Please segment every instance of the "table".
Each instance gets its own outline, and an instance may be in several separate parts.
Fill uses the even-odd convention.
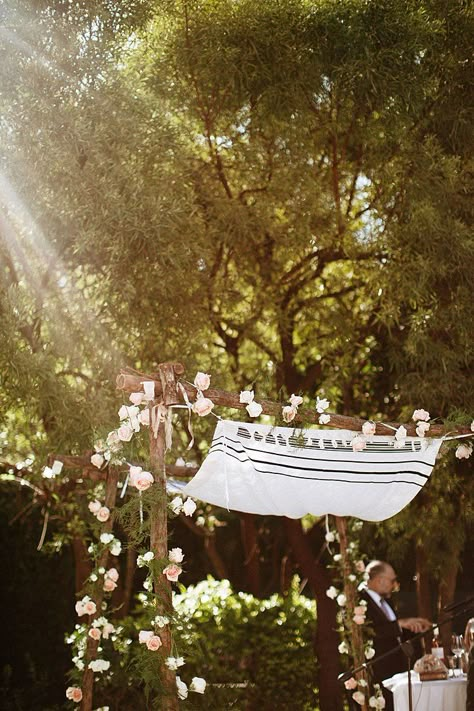
[[[467,675],[462,675],[444,680],[428,681],[420,682],[418,674],[412,671],[412,698],[414,711],[465,711],[466,707],[467,687]],[[383,681],[383,685],[393,692],[395,711],[408,711],[409,707],[408,696],[408,686],[407,673],[395,675],[389,679]]]

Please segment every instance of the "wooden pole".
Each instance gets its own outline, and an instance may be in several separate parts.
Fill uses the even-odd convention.
[[[168,559],[168,524],[166,482],[165,461],[166,443],[165,438],[165,424],[161,422],[156,436],[150,425],[150,456],[151,470],[155,479],[155,487],[160,491],[160,497],[158,502],[153,508],[150,515],[150,548],[154,553],[157,560]],[[154,581],[154,589],[156,596],[156,615],[172,617],[172,595],[171,584],[161,572],[157,572]],[[169,669],[162,663],[161,670],[163,688],[162,707],[163,711],[179,711],[175,672]],[[166,363],[159,366],[160,384],[160,389],[162,396],[162,401],[165,406],[176,400],[176,387],[174,364]],[[156,630],[156,634],[160,636],[162,643],[160,650],[161,662],[172,654],[172,638],[170,626],[166,625]]]
[[[116,378],[117,388],[129,393],[142,391],[142,381],[151,380],[155,382],[155,393],[159,396],[162,392],[162,382],[156,374],[149,375],[132,373],[123,370]],[[209,388],[204,394],[216,404],[236,409],[245,409],[245,403],[241,403],[239,394],[213,388]],[[361,418],[330,413],[330,421],[326,426],[360,432],[365,421]],[[256,397],[257,402],[262,405],[262,414],[270,415],[281,418],[282,403]],[[300,408],[293,422],[306,424],[319,423],[319,413],[314,409],[308,409]],[[394,435],[394,428],[397,429],[401,423],[376,423],[376,435]],[[443,425],[431,424],[430,430],[426,433],[426,437],[437,437],[447,433],[447,428]],[[196,388],[191,384],[183,380],[179,380],[181,385],[192,402],[196,399]],[[179,389],[169,392],[170,398],[167,404],[184,404],[184,398]],[[402,423],[407,431],[407,436],[416,436],[416,423]],[[451,430],[457,434],[472,434],[470,426],[459,426]],[[184,371],[182,364],[169,364],[177,375]]]
[[[347,625],[350,634],[353,654],[353,667],[360,667],[365,661],[364,644],[361,626],[356,624],[353,619],[354,609],[356,606],[356,587],[355,583],[351,581],[349,576],[353,573],[350,560],[347,553],[348,547],[347,522],[345,517],[335,516],[336,527],[339,537],[340,552],[342,559],[342,564],[344,580],[344,594],[346,598],[346,603]],[[367,710],[367,705],[363,704],[361,708]]]
[[[95,640],[88,635],[85,659],[85,668],[82,681],[82,687],[83,696],[80,709],[83,711],[92,711],[93,701],[93,695],[94,673],[88,666],[89,662],[96,659],[100,640]],[[107,473],[105,499],[105,505],[112,511],[115,506],[119,473],[117,469],[110,466]],[[92,599],[96,604],[97,612],[89,618],[91,624],[94,619],[103,615],[102,604],[104,597],[103,582],[103,578],[99,576]],[[107,546],[99,559],[99,567],[107,568],[109,557],[109,550]],[[103,532],[108,533],[112,532],[113,524],[113,520],[111,516],[103,525]]]

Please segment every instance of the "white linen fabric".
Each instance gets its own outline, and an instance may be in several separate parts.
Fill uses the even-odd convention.
[[[347,430],[297,430],[292,428],[219,420],[208,455],[196,475],[184,488],[183,493],[208,503],[243,512],[299,518],[308,513],[315,515],[332,514],[340,516],[354,516],[365,520],[380,521],[395,515],[413,499],[429,479],[442,439],[407,438],[402,448],[394,447],[394,437],[375,436],[368,438],[367,449],[355,453],[350,445],[355,433]]]
[[[463,676],[446,680],[426,681],[420,682],[418,674],[412,671],[412,694],[413,708],[417,711],[465,711],[467,694],[467,677]],[[389,679],[383,681],[383,685],[392,691],[395,711],[409,711],[408,686],[407,673],[395,675]]]

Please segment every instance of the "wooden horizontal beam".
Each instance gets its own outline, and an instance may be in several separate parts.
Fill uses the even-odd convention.
[[[116,378],[117,388],[128,393],[143,391],[142,384],[143,380],[152,380],[155,384],[155,393],[158,399],[162,393],[161,381],[158,374],[149,375],[123,370]],[[203,394],[215,404],[233,409],[244,410],[247,404],[240,402],[240,393],[234,393],[214,388],[210,388]],[[360,432],[365,421],[361,418],[329,413],[331,420],[326,426]],[[406,428],[408,436],[416,437],[416,423],[376,423],[376,435],[393,435],[395,430],[402,424]],[[300,408],[293,422],[303,426],[311,424],[319,424],[319,413],[314,409]],[[256,401],[262,406],[262,414],[282,418],[282,404],[268,399],[256,397]],[[435,437],[443,436],[449,431],[443,424],[432,424],[426,436]],[[191,402],[196,398],[196,388],[182,378],[179,382]],[[450,430],[456,434],[471,434],[470,426],[459,426]],[[168,402],[168,404],[183,404],[186,400],[178,388],[175,402]],[[177,365],[182,368],[181,364],[172,364]]]

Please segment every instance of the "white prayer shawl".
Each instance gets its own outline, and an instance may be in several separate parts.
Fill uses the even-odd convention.
[[[339,516],[351,516],[370,521],[382,521],[398,513],[414,498],[429,479],[442,439],[407,438],[401,448],[394,447],[394,437],[374,436],[368,438],[367,448],[360,452],[354,452],[350,443],[356,433],[346,430],[298,430],[290,428],[220,420],[216,428],[209,453],[196,475],[184,488],[183,493],[199,500],[229,509],[251,513],[299,518],[308,513],[315,515],[331,514]]]

